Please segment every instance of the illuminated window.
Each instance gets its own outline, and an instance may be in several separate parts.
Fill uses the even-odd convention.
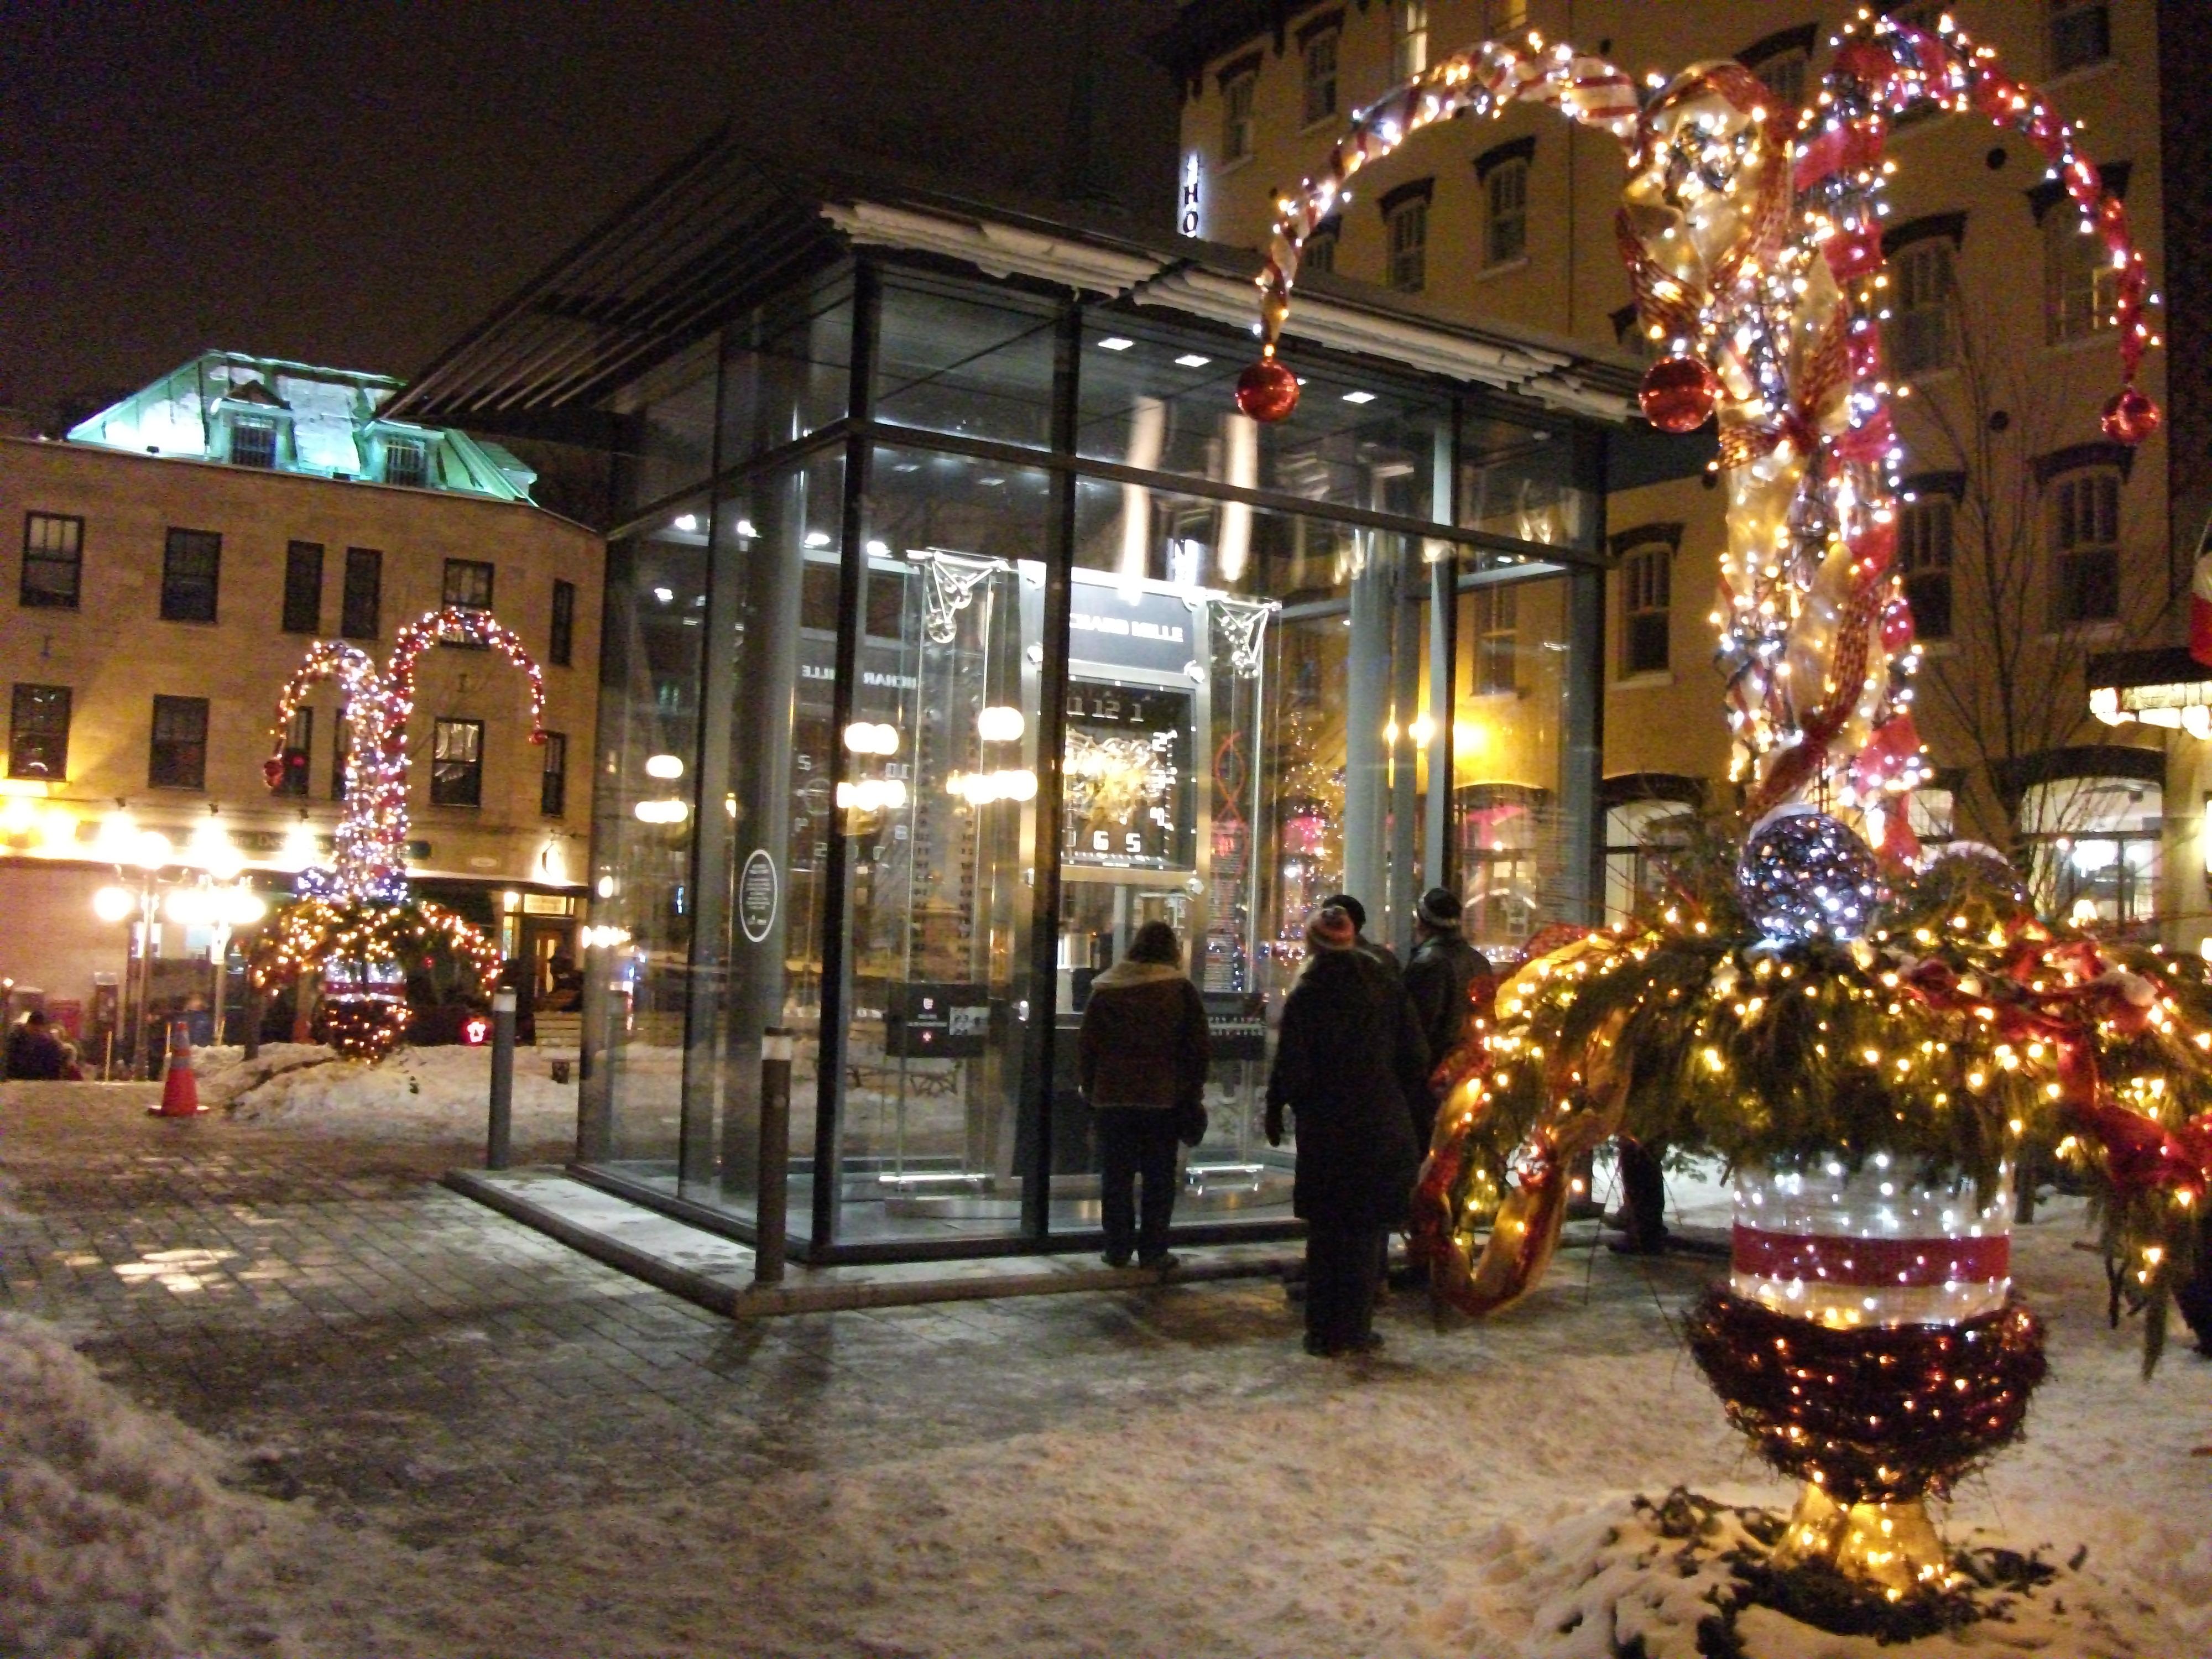
[[[167,532],[160,616],[165,620],[210,623],[216,622],[222,541],[220,533],[172,527]]]
[[[1387,284],[1401,292],[1419,292],[1425,284],[1428,200],[1425,196],[1401,203],[1390,210],[1387,217],[1388,245]]]
[[[550,817],[562,817],[565,810],[566,739],[564,733],[547,732],[542,751],[543,767],[541,776],[541,815]]]
[[[384,480],[388,483],[424,488],[428,481],[427,446],[422,440],[410,438],[386,438],[384,442]]]
[[[312,635],[319,631],[320,605],[324,549],[320,544],[293,540],[288,546],[281,627],[284,632]]]
[[[1340,30],[1334,26],[1321,29],[1307,40],[1303,48],[1304,76],[1304,123],[1312,125],[1334,117],[1338,111],[1338,64]]]
[[[1941,237],[1929,237],[1899,249],[1890,262],[1891,317],[1887,330],[1890,356],[1898,371],[1906,376],[1951,368],[1955,361],[1957,294],[1952,243]]]
[[[1401,82],[1422,72],[1428,65],[1429,21],[1427,0],[1396,0],[1391,8],[1393,66],[1393,77]]]
[[[280,780],[273,793],[280,796],[305,799],[309,793],[313,746],[313,710],[304,707],[296,708],[289,718],[282,754]]]
[[[1492,267],[1524,258],[1527,249],[1528,160],[1517,158],[1503,161],[1491,169],[1484,181],[1486,192],[1486,263]]]
[[[483,724],[481,720],[440,718],[434,722],[430,798],[433,805],[475,807],[481,805]]]
[[[1670,664],[1670,601],[1672,549],[1662,544],[1647,547],[1629,554],[1620,569],[1620,588],[1622,605],[1621,673],[1625,677],[1666,672]]]
[[[2106,0],[2047,0],[2048,51],[2051,74],[2057,75],[2104,61],[2112,54],[2109,9]]]
[[[82,517],[33,512],[26,514],[19,603],[27,607],[77,609],[80,599],[84,520]]]
[[[491,562],[449,559],[444,562],[442,605],[489,616],[493,604],[495,567]],[[484,648],[482,643],[454,627],[441,631],[441,644],[473,648]]]
[[[1510,693],[1517,689],[1517,586],[1500,582],[1476,589],[1473,596],[1472,615],[1475,644],[1474,690],[1476,695]]]
[[[1224,161],[1244,159],[1253,154],[1255,139],[1254,103],[1258,76],[1256,70],[1246,70],[1223,83],[1223,131],[1221,155]]]
[[[204,788],[208,736],[209,703],[206,698],[157,696],[154,697],[148,782],[152,787]]]
[[[66,776],[72,693],[69,687],[18,683],[13,686],[9,768],[9,778],[62,781]]]
[[[573,657],[576,584],[557,578],[553,584],[548,658],[554,665],[571,666]]]
[[[2117,620],[2119,613],[2118,477],[2116,471],[2098,470],[2057,479],[2050,489],[2050,532],[2054,580],[2052,612],[2054,625],[2067,626]]]
[[[2113,327],[2118,276],[2100,236],[2095,235],[2068,200],[2051,205],[2045,215],[2047,341],[2054,343],[2083,337]]]
[[[230,463],[238,465],[265,469],[275,466],[277,449],[277,434],[275,422],[265,417],[234,415],[231,422]]]
[[[1933,495],[1904,505],[1899,512],[1898,558],[1905,594],[1912,612],[1917,636],[1928,641],[1946,641],[1953,636],[1954,503],[1947,497]]]
[[[347,639],[374,639],[380,629],[381,553],[379,550],[356,547],[348,549],[344,572],[340,634]]]

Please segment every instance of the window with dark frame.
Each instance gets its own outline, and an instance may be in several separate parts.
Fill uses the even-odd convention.
[[[1624,678],[1667,672],[1670,665],[1671,548],[1661,544],[1636,550],[1626,556],[1620,571],[1622,605],[1621,673]]]
[[[1314,272],[1333,273],[1335,270],[1340,227],[1332,222],[1317,228],[1304,244],[1300,258],[1301,275]]]
[[[295,540],[288,544],[283,594],[282,628],[284,632],[312,635],[319,632],[324,548],[320,544]]]
[[[439,718],[434,726],[430,799],[433,805],[475,807],[481,806],[483,722],[473,720]]]
[[[32,512],[26,514],[19,603],[25,607],[77,609],[80,604],[84,520],[80,516]]]
[[[1254,106],[1258,76],[1256,70],[1248,70],[1230,78],[1223,86],[1223,128],[1221,158],[1224,162],[1242,160],[1253,155],[1255,148],[1255,126]]]
[[[2053,204],[2045,213],[2046,312],[2046,339],[2051,344],[2081,338],[2115,327],[2118,276],[2105,250],[2102,239],[2086,228],[2087,222],[2068,201]]]
[[[332,758],[330,784],[330,799],[342,803],[346,798],[346,769],[350,750],[351,735],[346,708],[343,704],[335,711],[332,726]]]
[[[19,683],[13,685],[9,769],[9,778],[56,781],[65,781],[72,697],[70,687]]]
[[[488,612],[493,609],[495,567],[488,562],[447,559],[443,563],[442,604],[447,606]]]
[[[553,665],[571,666],[573,660],[574,617],[577,590],[576,584],[556,578],[553,584],[547,658]]]
[[[313,708],[302,707],[295,708],[289,718],[281,758],[281,769],[278,784],[272,793],[280,797],[306,799],[310,792],[313,720]]]
[[[386,438],[384,441],[384,482],[397,485],[423,487],[428,483],[428,449],[423,440],[412,438]]]
[[[1917,636],[1929,641],[1947,641],[1953,635],[1953,574],[1954,504],[1947,495],[1925,495],[1900,506],[1899,516],[1898,562],[1905,597],[1911,611]]]
[[[1888,338],[1890,357],[1899,373],[1908,375],[1931,373],[1953,367],[1955,362],[1957,291],[1952,243],[1942,237],[1930,237],[1899,248],[1889,261],[1892,295]]]
[[[2048,0],[2047,44],[2051,73],[2056,76],[2104,61],[2111,56],[2111,26],[2107,0]]]
[[[216,621],[222,537],[219,533],[171,526],[167,532],[160,616],[162,620],[211,623]]]
[[[1422,72],[1428,65],[1429,10],[1427,0],[1394,0],[1391,9],[1392,36],[1392,74],[1395,81],[1402,82]]]
[[[549,817],[561,817],[565,812],[566,738],[564,732],[548,732],[543,747],[543,768],[541,776],[541,815]]]
[[[379,636],[382,553],[379,550],[355,547],[347,550],[343,577],[340,633],[346,639],[374,639]]]
[[[149,752],[149,786],[198,790],[205,787],[210,702],[206,698],[158,696],[154,696]]]
[[[2116,621],[2119,615],[2118,478],[2117,472],[2100,470],[2061,477],[2050,487],[2050,525],[2054,581],[2052,611],[2054,625],[2063,627]]]
[[[1304,76],[1303,121],[1308,126],[1334,117],[1338,112],[1338,66],[1340,30],[1334,26],[1319,30],[1304,43],[1303,52]]]
[[[1778,52],[1751,66],[1760,81],[1788,110],[1795,111],[1803,106],[1810,56],[1799,49]]]
[[[1424,197],[1403,202],[1391,210],[1387,219],[1388,245],[1387,286],[1400,292],[1419,292],[1425,285],[1428,199]]]
[[[1527,251],[1527,219],[1528,161],[1518,158],[1502,161],[1490,170],[1484,182],[1486,196],[1486,264],[1494,267],[1524,258]]]
[[[1499,582],[1477,588],[1473,594],[1472,617],[1475,644],[1474,671],[1475,695],[1510,694],[1517,689],[1517,586]]]
[[[230,427],[230,464],[264,470],[275,467],[277,455],[278,435],[275,422],[264,416],[233,416]]]

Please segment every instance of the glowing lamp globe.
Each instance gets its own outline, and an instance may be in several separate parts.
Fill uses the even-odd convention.
[[[2115,441],[2130,446],[2139,445],[2157,431],[2162,422],[2162,413],[2153,399],[2132,385],[2119,392],[2105,407],[2100,422],[2105,434]]]
[[[1638,402],[1646,420],[1661,430],[1677,434],[1695,431],[1711,417],[1717,402],[1718,385],[1713,373],[1701,360],[1672,356],[1652,365],[1644,378]]]
[[[1833,817],[1812,811],[1785,811],[1766,820],[1747,842],[1737,871],[1738,896],[1747,915],[1766,938],[1783,940],[1847,939],[1860,937],[1885,895],[1875,857],[1864,841]]]
[[[1235,396],[1238,410],[1251,419],[1264,423],[1276,423],[1289,416],[1297,406],[1300,392],[1296,374],[1278,360],[1268,356],[1249,366],[1238,377]]]

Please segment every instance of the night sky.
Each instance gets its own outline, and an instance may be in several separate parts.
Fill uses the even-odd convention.
[[[94,406],[212,347],[407,375],[722,121],[799,146],[814,133],[983,182],[1060,195],[1068,189],[1077,62],[1097,65],[1099,121],[1091,182],[1161,228],[1172,210],[1176,94],[1170,76],[1137,55],[1140,40],[1173,17],[1173,0],[311,0],[288,4],[210,0],[13,0],[0,95],[0,400],[49,420],[60,404]]]

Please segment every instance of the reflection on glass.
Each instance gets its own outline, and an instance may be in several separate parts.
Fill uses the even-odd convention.
[[[984,296],[974,287],[903,272],[884,280],[874,414],[887,423],[1042,447],[1050,438],[1054,347],[1058,310],[1053,304],[999,290]]]
[[[617,458],[617,489],[623,511],[634,512],[707,480],[714,462],[716,379],[714,351],[710,343],[668,363],[625,396],[617,410],[627,416],[627,440]]]
[[[1487,415],[1471,415],[1463,422],[1458,522],[1462,527],[1549,546],[1594,549],[1600,504],[1577,474],[1574,434],[1564,423],[1546,428]]]
[[[729,326],[724,344],[721,466],[726,470],[760,453],[793,441],[841,418],[847,413],[850,381],[852,283],[849,273],[841,272],[763,303]]]

